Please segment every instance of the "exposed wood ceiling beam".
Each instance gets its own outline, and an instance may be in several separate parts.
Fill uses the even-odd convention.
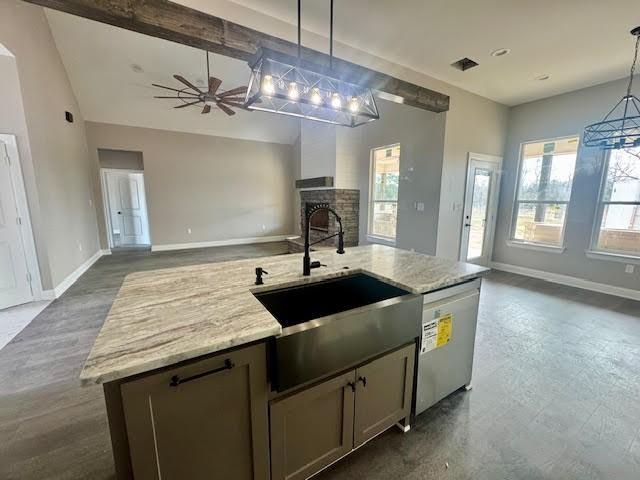
[[[231,22],[166,0],[24,0],[31,3],[156,37],[202,49],[245,61],[251,60],[261,45],[292,56],[297,56],[297,44]],[[334,57],[333,68],[339,78],[376,90],[380,97],[434,112],[441,112],[449,110],[449,96]],[[304,60],[328,67],[329,55],[303,47],[302,56]]]

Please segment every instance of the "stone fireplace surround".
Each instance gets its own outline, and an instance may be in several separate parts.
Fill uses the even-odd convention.
[[[359,189],[339,189],[332,188],[328,189],[300,190],[300,228],[303,236],[289,240],[289,252],[303,252],[304,242],[304,227],[305,207],[306,203],[327,203],[341,216],[344,233],[344,243],[345,247],[357,246],[359,241]],[[329,215],[328,232],[311,229],[310,234],[310,241],[313,242],[338,231],[337,222],[333,215]],[[332,248],[337,246],[337,236],[311,248]]]

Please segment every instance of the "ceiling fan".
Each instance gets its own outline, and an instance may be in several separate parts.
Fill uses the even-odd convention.
[[[209,51],[206,52],[207,65],[208,90],[204,91],[178,74],[173,75],[174,78],[186,86],[182,89],[178,89],[157,84],[152,84],[153,86],[176,92],[174,96],[156,96],[153,98],[166,99],[177,99],[182,101],[182,104],[173,108],[182,108],[199,104],[204,104],[201,114],[208,114],[211,110],[212,106],[215,106],[231,117],[236,112],[229,107],[244,108],[244,95],[247,90],[247,86],[241,86],[225,91],[220,91],[219,88],[223,81],[218,78],[210,76],[209,63]]]

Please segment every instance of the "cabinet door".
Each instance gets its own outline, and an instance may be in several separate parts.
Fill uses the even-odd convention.
[[[271,433],[271,452],[272,480],[290,480],[305,479],[352,450],[353,446],[353,429],[354,393],[351,386],[355,379],[354,372],[350,371],[346,374],[327,381],[296,394],[273,402],[270,407]]]
[[[410,415],[412,400],[413,379],[415,359],[415,345],[412,344],[356,369],[355,419],[354,424],[354,448],[358,446]]]
[[[133,473],[136,480],[228,479],[249,480],[267,480],[269,474],[266,357],[265,346],[261,344],[223,354],[122,384],[121,391]]]

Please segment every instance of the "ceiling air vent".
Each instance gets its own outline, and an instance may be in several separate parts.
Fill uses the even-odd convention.
[[[459,70],[464,71],[468,70],[479,65],[478,63],[466,57],[454,63],[451,66]]]

